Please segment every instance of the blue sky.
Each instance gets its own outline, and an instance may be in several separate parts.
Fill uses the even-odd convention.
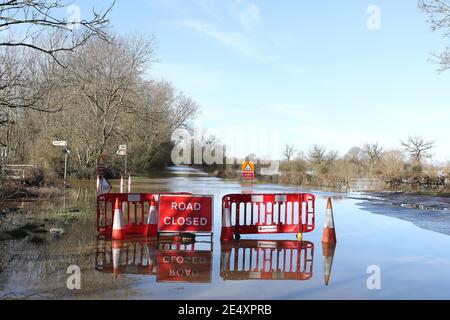
[[[178,88],[198,102],[202,110],[195,125],[219,135],[227,130],[246,136],[257,130],[274,133],[279,141],[278,147],[271,151],[273,157],[280,157],[283,143],[294,144],[298,149],[307,152],[311,144],[321,144],[345,154],[352,146],[360,146],[367,142],[378,142],[388,148],[399,148],[400,140],[411,134],[419,134],[436,142],[434,159],[438,161],[450,161],[450,143],[448,126],[450,118],[450,72],[439,74],[436,66],[430,60],[432,51],[438,51],[449,44],[437,33],[433,33],[426,21],[426,15],[419,10],[415,0],[390,1],[309,1],[287,0],[282,1],[212,0],[118,0],[112,16],[112,23],[116,32],[124,35],[136,32],[156,38],[158,62],[149,71],[149,76],[170,81]],[[375,4],[381,12],[380,29],[368,29],[367,20],[372,16],[366,9]],[[256,151],[251,139],[247,151]],[[83,9],[88,1],[79,1]],[[108,1],[102,0],[94,2],[99,5]]]

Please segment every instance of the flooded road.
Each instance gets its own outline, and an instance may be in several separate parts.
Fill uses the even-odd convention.
[[[14,204],[19,210],[1,214],[2,230],[24,224],[29,226],[14,233],[14,239],[4,237],[0,243],[0,298],[61,299],[450,299],[450,237],[443,232],[450,226],[450,213],[442,212],[432,222],[439,228],[420,226],[420,210],[396,207],[345,194],[313,191],[316,196],[316,231],[304,235],[304,242],[295,242],[295,235],[243,236],[241,241],[226,245],[220,244],[221,199],[225,194],[246,192],[263,193],[283,193],[308,191],[298,187],[263,185],[243,186],[237,182],[230,182],[208,176],[195,170],[178,168],[143,179],[135,179],[133,192],[190,192],[196,194],[213,194],[215,201],[215,222],[213,242],[204,241],[193,244],[175,245],[138,239],[117,246],[109,241],[97,236],[95,225],[95,182],[81,182],[62,199],[48,203],[33,202]],[[333,197],[334,213],[338,242],[334,251],[322,247],[321,238],[325,215],[326,198]],[[69,276],[66,272],[71,264],[81,268],[81,290],[69,290],[65,284]],[[367,271],[380,270],[380,290],[369,290],[373,274]],[[416,216],[416,221],[397,218],[398,212],[409,217]],[[328,280],[325,270],[329,271],[332,257],[331,272]]]

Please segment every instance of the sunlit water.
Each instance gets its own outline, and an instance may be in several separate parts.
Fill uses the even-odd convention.
[[[412,222],[396,218],[399,209],[386,204],[376,205],[338,193],[313,192],[316,196],[316,231],[304,235],[304,242],[296,243],[294,235],[262,236],[245,236],[241,242],[226,246],[220,244],[221,199],[225,194],[246,192],[265,193],[305,192],[297,187],[264,185],[244,186],[236,182],[227,182],[190,169],[173,169],[145,179],[134,179],[133,192],[190,192],[196,194],[213,194],[215,199],[215,231],[212,244],[203,242],[178,248],[145,240],[128,241],[118,249],[121,267],[113,270],[111,242],[97,236],[95,228],[95,182],[83,182],[71,183],[75,187],[65,198],[49,203],[22,203],[20,212],[2,216],[2,223],[23,223],[37,217],[47,231],[51,228],[65,229],[63,234],[43,233],[44,243],[33,243],[28,239],[0,241],[0,298],[60,299],[302,299],[450,299],[450,236],[421,228]],[[335,222],[338,241],[334,254],[328,286],[325,284],[324,251],[321,243],[322,227],[324,222],[326,199],[329,195],[333,198]],[[81,267],[81,290],[69,290],[65,284],[69,276],[66,272],[70,264]],[[380,269],[381,289],[370,290],[373,278],[368,273],[373,265]],[[68,212],[73,211],[64,219],[52,220],[53,213],[63,211],[64,203]],[[441,214],[436,224],[449,226],[450,218]],[[420,217],[421,211],[401,208],[402,212]],[[73,220],[77,210],[88,212]]]

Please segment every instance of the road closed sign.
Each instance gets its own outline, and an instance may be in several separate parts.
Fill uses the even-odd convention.
[[[159,211],[158,232],[172,232],[181,233],[185,232],[190,233],[213,233],[213,196],[185,195],[161,195],[159,201]]]
[[[212,251],[170,251],[160,250],[158,254],[158,259],[157,282],[175,282],[179,283],[183,282],[188,283],[210,283],[212,278]]]

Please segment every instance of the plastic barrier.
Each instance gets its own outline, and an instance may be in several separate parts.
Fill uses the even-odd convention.
[[[127,241],[115,241],[107,240],[105,236],[99,236],[97,239],[96,266],[96,270],[105,273],[113,273],[114,275],[123,274],[150,275],[156,275],[157,269],[157,249],[158,245],[156,241],[141,240]]]
[[[160,244],[157,259],[157,282],[182,283],[210,283],[212,280],[212,269],[213,261],[212,242],[209,249],[200,249],[200,243],[183,244],[179,243],[174,243],[172,244]]]
[[[157,237],[158,209],[159,194],[142,193],[120,194],[109,193],[100,195],[97,198],[97,232],[102,235],[106,235],[110,236],[112,233],[114,213],[114,207],[116,199],[118,199],[122,209],[124,224],[125,235],[137,235],[155,238]],[[169,194],[174,194],[189,195],[189,193],[166,193]]]
[[[234,194],[224,196],[222,202],[222,228],[221,241],[229,241],[233,240],[233,236],[238,240],[241,234],[263,234],[286,233],[297,233],[298,240],[301,240],[302,234],[313,231],[315,227],[315,196],[311,194]]]
[[[180,242],[162,243],[145,238],[122,241],[109,240],[104,236],[98,236],[97,241],[96,264],[96,270],[103,273],[109,273],[115,276],[122,274],[156,276],[157,282],[176,282],[199,283],[207,283],[211,282],[212,276],[212,243]]]
[[[296,280],[300,281],[312,279],[313,273],[314,245],[312,242],[277,240],[237,240],[235,241],[222,243],[221,259],[220,264],[220,275],[225,280]]]

